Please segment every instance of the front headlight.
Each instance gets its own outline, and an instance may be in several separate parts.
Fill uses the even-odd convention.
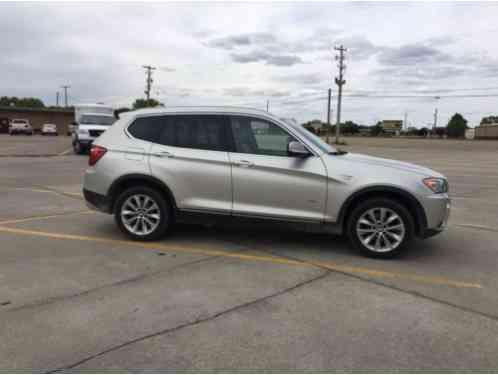
[[[437,194],[440,194],[448,192],[448,184],[446,180],[447,179],[441,178],[429,177],[431,178],[427,178],[423,179],[423,184],[427,187],[433,192]]]
[[[78,128],[77,133],[81,135],[85,135],[89,134],[88,130],[86,129],[79,129]]]

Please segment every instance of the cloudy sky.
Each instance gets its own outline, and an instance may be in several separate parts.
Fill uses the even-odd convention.
[[[88,4],[42,3],[0,3],[0,96],[38,96],[48,105],[55,104],[55,93],[62,84],[71,84],[69,102],[103,102],[118,106],[129,106],[134,99],[144,95],[145,75],[142,65],[149,64],[158,67],[154,73],[153,96],[167,105],[242,105],[265,109],[269,99],[271,112],[303,121],[326,118],[327,88],[332,87],[333,118],[335,114],[337,86],[332,81],[337,72],[333,46],[342,43],[348,49],[343,119],[371,125],[380,119],[403,119],[406,111],[409,123],[419,127],[432,123],[434,108],[439,108],[439,124],[445,124],[454,112],[459,111],[475,126],[482,116],[498,113],[498,3],[306,3],[209,3],[92,3]]]

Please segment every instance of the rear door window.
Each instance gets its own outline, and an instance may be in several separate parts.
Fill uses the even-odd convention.
[[[220,151],[228,151],[228,142],[226,124],[224,116],[208,115],[175,115],[173,116],[167,116],[167,120],[163,126],[158,142],[163,145],[186,148]]]

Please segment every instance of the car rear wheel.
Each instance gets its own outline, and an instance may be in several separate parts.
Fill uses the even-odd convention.
[[[157,240],[167,233],[171,223],[171,212],[170,205],[159,192],[148,187],[135,187],[126,190],[118,196],[115,206],[114,214],[117,225],[126,235],[135,240],[148,241]]]
[[[347,228],[348,237],[354,246],[368,256],[379,258],[388,258],[399,254],[414,237],[414,224],[412,216],[406,208],[394,200],[381,198],[368,200],[362,203],[355,208],[349,217]]]

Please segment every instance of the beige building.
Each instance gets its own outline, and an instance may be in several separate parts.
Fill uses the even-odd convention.
[[[475,128],[475,138],[478,139],[498,139],[498,123],[493,123],[489,124],[484,124],[479,126]]]
[[[74,110],[61,108],[59,109],[33,108],[1,107],[0,108],[0,133],[6,133],[8,130],[8,125],[12,119],[27,119],[33,127],[34,131],[40,131],[43,124],[48,123],[55,124],[59,134],[67,134],[69,124],[74,121]]]
[[[399,133],[402,129],[402,124],[403,124],[402,120],[384,120],[381,122],[381,126],[384,133],[393,134],[399,134]]]

